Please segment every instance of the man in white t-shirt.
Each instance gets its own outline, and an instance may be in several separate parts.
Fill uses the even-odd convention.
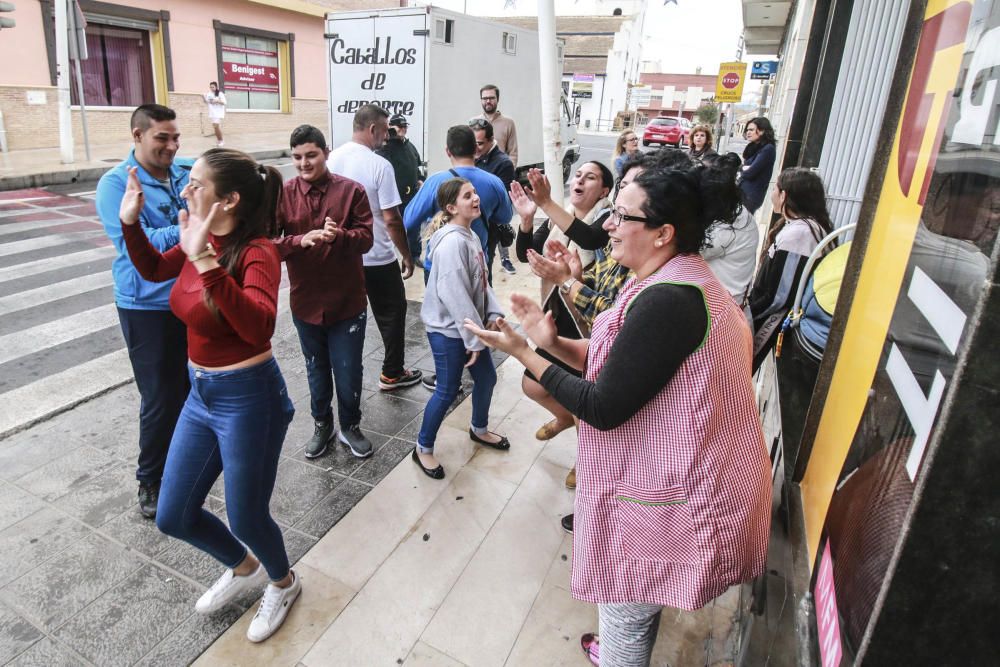
[[[401,201],[391,164],[373,151],[381,147],[387,138],[389,113],[376,105],[368,104],[361,107],[354,116],[352,139],[330,153],[327,163],[332,172],[360,183],[365,188],[374,219],[374,240],[371,250],[362,256],[368,299],[384,344],[385,352],[379,387],[385,392],[419,383],[421,371],[406,369],[404,365],[404,336],[407,305],[403,280],[411,276],[414,267],[398,207]],[[402,267],[397,259],[396,251],[401,258]]]
[[[221,128],[222,122],[225,116],[226,100],[224,93],[220,91],[217,82],[210,82],[210,92],[203,96],[208,106],[208,116],[212,124],[217,141],[217,145],[221,147],[224,145],[222,132]]]

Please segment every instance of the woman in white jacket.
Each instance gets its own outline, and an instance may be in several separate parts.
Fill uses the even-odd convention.
[[[490,353],[476,336],[462,326],[464,322],[471,321],[482,327],[494,328],[496,319],[503,315],[494,293],[488,282],[486,263],[481,244],[470,228],[473,221],[480,217],[479,197],[471,183],[465,179],[455,178],[442,183],[437,192],[438,213],[428,228],[427,256],[432,260],[421,313],[433,354],[437,376],[436,388],[428,402],[412,458],[425,474],[436,479],[444,479],[444,470],[433,454],[436,436],[445,415],[459,391],[463,369],[468,367],[474,382],[472,401],[473,408],[469,435],[474,442],[499,450],[507,450],[511,446],[507,438],[488,431],[488,414],[496,379],[496,373]]]

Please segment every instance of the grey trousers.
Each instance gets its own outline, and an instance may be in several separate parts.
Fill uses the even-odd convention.
[[[658,631],[662,606],[640,603],[628,603],[626,604],[598,604],[599,616],[600,658],[601,667],[648,667]]]

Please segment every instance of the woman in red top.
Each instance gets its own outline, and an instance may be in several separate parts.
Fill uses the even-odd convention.
[[[181,195],[188,201],[189,212],[180,215],[180,243],[161,255],[150,243],[137,222],[144,198],[135,168],[131,170],[119,215],[129,256],[140,274],[149,281],[177,279],[170,294],[171,311],[187,325],[191,390],[176,425],[170,445],[157,508],[157,527],[164,533],[183,540],[215,557],[227,567],[225,574],[195,603],[198,613],[212,613],[244,593],[266,586],[262,602],[246,634],[251,641],[262,641],[279,628],[302,586],[290,567],[280,530],[268,512],[282,443],[294,411],[269,343],[275,326],[280,269],[279,255],[270,241],[282,179],[275,169],[261,166],[243,152],[215,148],[205,153],[192,168],[190,182]],[[209,491],[224,469],[226,507],[230,528],[202,506]]]

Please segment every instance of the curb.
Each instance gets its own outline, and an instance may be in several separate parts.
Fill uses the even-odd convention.
[[[117,163],[110,163],[105,167],[89,167],[76,170],[69,169],[51,172],[41,172],[20,176],[0,177],[0,191],[6,191],[37,188],[53,185],[62,185],[99,179],[103,174],[117,166]],[[273,159],[290,157],[290,149],[264,149],[256,151],[249,151],[248,154],[258,160]]]

